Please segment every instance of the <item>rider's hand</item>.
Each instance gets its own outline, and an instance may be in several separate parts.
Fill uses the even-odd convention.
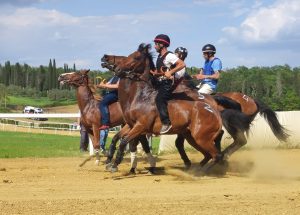
[[[105,85],[104,81],[101,81],[99,85],[97,86],[100,88],[106,88],[106,83]]]
[[[194,76],[199,80],[205,79],[206,78],[205,75],[201,74],[198,74]]]
[[[163,72],[159,72],[156,70],[150,70],[150,73],[156,76],[160,76],[163,75]]]
[[[173,78],[172,77],[172,73],[169,71],[168,71],[164,73],[164,76],[168,78],[169,79]]]

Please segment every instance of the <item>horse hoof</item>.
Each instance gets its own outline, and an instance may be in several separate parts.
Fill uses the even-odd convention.
[[[106,168],[107,171],[111,171],[112,163],[108,163],[105,168]]]
[[[96,160],[95,163],[98,167],[100,163],[100,160]]]
[[[112,166],[110,170],[113,174],[114,173],[118,171],[118,167],[116,167]]]
[[[155,175],[155,167],[150,167],[148,171],[148,174],[151,175]]]
[[[129,175],[135,175],[136,174],[135,169],[136,168],[131,168],[129,172]]]
[[[183,169],[188,170],[191,168],[191,162],[186,162],[184,163],[185,167],[185,168]]]

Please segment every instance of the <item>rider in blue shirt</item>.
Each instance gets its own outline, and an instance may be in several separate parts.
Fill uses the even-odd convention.
[[[207,44],[202,48],[203,56],[205,60],[204,64],[203,69],[201,69],[199,74],[192,77],[199,79],[197,80],[201,80],[200,84],[198,86],[199,88],[198,93],[200,94],[204,93],[205,94],[210,94],[215,93],[222,68],[222,63],[220,59],[215,57],[216,50],[215,46],[211,45],[212,44]]]
[[[103,130],[108,129],[110,126],[110,121],[109,110],[108,106],[118,100],[118,91],[119,81],[119,77],[115,76],[111,78],[107,83],[101,82],[97,87],[106,89],[107,91],[103,98],[99,104],[99,108],[101,113],[101,127],[98,129]]]

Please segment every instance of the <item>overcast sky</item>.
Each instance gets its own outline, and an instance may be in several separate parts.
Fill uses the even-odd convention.
[[[136,50],[140,43],[153,43],[153,39],[157,34],[164,33],[169,35],[171,39],[170,51],[179,46],[185,46],[189,52],[186,62],[188,66],[202,67],[203,61],[201,47],[209,42],[217,47],[217,55],[223,62],[224,68],[230,68],[242,65],[247,66],[268,66],[288,64],[293,67],[300,66],[300,0],[294,0],[157,0],[146,1],[138,0],[0,0],[0,64],[8,60],[13,63],[18,62],[36,66],[48,64],[50,58],[55,58],[58,66],[68,63],[71,67],[74,62],[78,68],[100,69],[100,58],[105,54],[127,55]]]

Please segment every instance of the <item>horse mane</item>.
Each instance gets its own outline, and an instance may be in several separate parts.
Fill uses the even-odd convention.
[[[95,84],[89,79],[89,76],[87,76],[87,80],[88,82],[87,86],[91,92],[93,96],[94,99],[99,101],[102,100],[102,96],[98,93],[97,92],[97,88]]]
[[[152,49],[151,48],[151,44],[149,44],[141,43],[139,46],[137,51],[138,51],[144,54],[147,59],[148,57],[149,63],[149,65],[151,70],[155,70],[156,68],[155,63],[154,65],[153,59],[154,53],[149,51]]]

